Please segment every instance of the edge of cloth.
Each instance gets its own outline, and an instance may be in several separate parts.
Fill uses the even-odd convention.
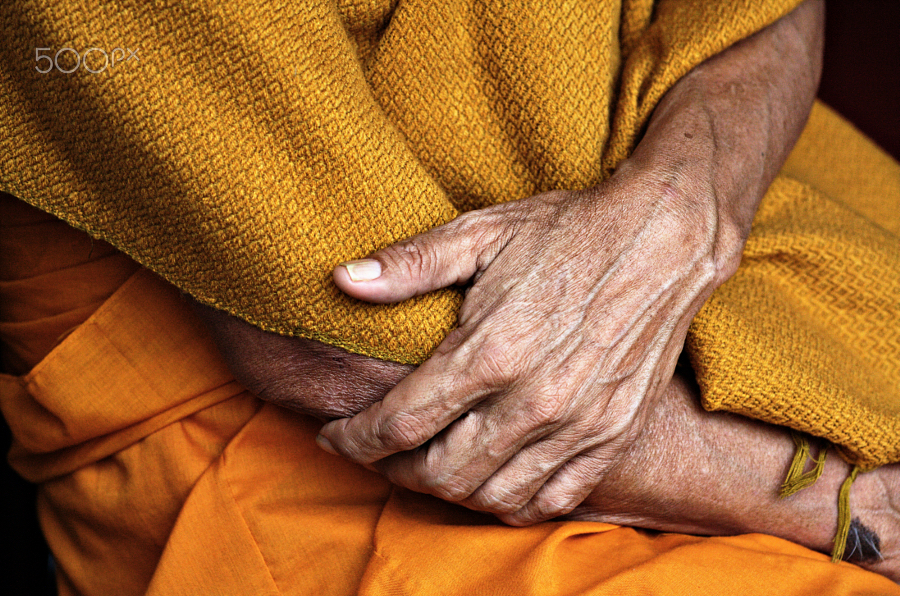
[[[10,463],[22,475],[35,483],[65,473],[119,450],[163,426],[246,391],[232,377],[211,340],[177,290],[149,271],[142,268],[120,287],[88,320],[73,331],[28,373],[20,377],[0,374],[0,406],[15,438],[9,454]]]

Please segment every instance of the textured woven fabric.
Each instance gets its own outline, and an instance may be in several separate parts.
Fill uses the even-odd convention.
[[[824,437],[842,447],[844,458],[865,468],[900,461],[900,165],[825,106],[817,103],[804,132],[781,173],[761,203],[739,272],[714,293],[692,324],[687,344],[707,408],[733,411]]]
[[[461,296],[448,289],[393,306],[363,304],[342,295],[330,281],[333,266],[449,220],[460,212],[549,190],[585,188],[601,182],[632,149],[661,95],[692,67],[787,13],[797,3],[789,0],[529,3],[479,2],[193,2],[86,2],[41,0],[0,6],[0,188],[109,242],[194,297],[271,331],[315,339],[372,356],[412,363],[423,361],[453,325]],[[898,460],[897,229],[889,223],[896,214],[896,165],[852,134],[861,152],[848,156],[821,134],[774,186],[763,204],[741,273],[713,297],[692,329],[689,346],[707,407],[728,409],[827,437],[841,445],[848,460],[867,466]],[[861,199],[851,185],[873,191]],[[119,62],[104,65],[103,52]]]
[[[527,527],[509,527],[490,517],[425,495],[391,487],[385,478],[319,449],[314,439],[322,423],[252,397],[232,380],[220,355],[187,303],[172,286],[145,270],[137,272],[32,370],[19,378],[0,374],[0,407],[17,437],[9,461],[26,478],[41,483],[38,512],[56,564],[59,596],[351,596],[524,596],[716,596],[736,594],[783,596],[900,596],[900,585],[848,563],[832,564],[827,556],[775,537],[757,534],[717,537],[648,532],[596,522],[554,521]],[[71,253],[88,254],[81,243],[76,251],[52,251],[47,263],[70,264],[74,276],[95,279],[94,267],[71,263]],[[39,288],[53,290],[56,280],[40,275],[3,290],[2,298]],[[108,272],[129,270],[121,262],[101,259]],[[72,293],[92,299],[84,283]]]
[[[650,0],[619,2],[271,2],[92,2],[43,0],[3,4],[0,14],[0,188],[112,244],[200,300],[274,332],[317,339],[358,352],[404,362],[422,362],[453,325],[460,296],[448,290],[395,306],[366,306],[339,294],[330,277],[333,266],[449,220],[462,211],[557,188],[572,189],[596,185],[626,156],[661,95],[693,66],[785,14],[795,2],[660,2],[653,13]],[[111,58],[119,46],[118,63],[101,71],[104,50]],[[88,58],[76,71],[73,50]]]

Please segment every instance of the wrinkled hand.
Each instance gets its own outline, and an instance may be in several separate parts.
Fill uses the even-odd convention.
[[[756,209],[800,133],[813,101],[821,67],[822,2],[807,2],[777,22],[693,69],[669,90],[657,106],[635,153],[601,186],[581,192],[553,192],[466,214],[442,227],[373,254],[372,260],[339,266],[333,275],[340,288],[355,298],[376,302],[394,302],[451,284],[472,282],[459,315],[459,323],[429,360],[399,383],[384,399],[351,418],[333,421],[323,428],[319,445],[384,472],[395,483],[495,514],[508,523],[522,525],[570,512],[614,469],[618,457],[639,432],[670,379],[690,321],[713,290],[736,271]]]
[[[621,451],[637,433],[649,409],[670,380],[690,322],[712,290],[729,275],[716,265],[714,242],[718,225],[713,194],[708,186],[673,183],[678,174],[653,174],[627,163],[601,187],[581,192],[553,192],[465,214],[448,224],[375,253],[368,259],[337,267],[334,281],[348,294],[372,302],[396,302],[445,286],[473,281],[459,314],[458,326],[423,365],[398,384],[385,398],[356,416],[327,424],[321,432],[319,444],[356,462],[373,466],[397,484],[497,515],[508,524],[524,525],[570,512],[596,487]]]
[[[382,399],[398,382],[413,370],[411,366],[370,358],[312,340],[282,336],[264,331],[242,320],[215,309],[194,303],[194,309],[211,333],[220,352],[237,380],[258,397],[295,411],[316,417],[323,421],[353,415]]]

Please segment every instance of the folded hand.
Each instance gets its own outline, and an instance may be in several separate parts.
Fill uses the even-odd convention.
[[[724,276],[718,272],[714,248],[718,222],[712,189],[686,183],[678,172],[651,172],[627,163],[599,188],[576,192],[552,192],[466,214],[448,224],[336,269],[335,281],[346,293],[371,302],[395,302],[448,285],[470,283],[456,328],[429,359],[378,402],[356,416],[325,425],[319,443],[352,460],[376,468],[397,484],[498,515],[506,522],[519,525],[537,522],[572,511],[596,486],[639,430],[648,410],[670,380],[691,319]]]

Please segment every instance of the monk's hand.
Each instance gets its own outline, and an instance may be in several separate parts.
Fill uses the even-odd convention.
[[[194,310],[210,332],[219,350],[235,378],[246,388],[260,398],[324,421],[353,415],[383,398],[413,367],[350,353],[340,348],[307,339],[287,337],[264,331],[242,320],[215,309],[194,302]]]
[[[423,365],[404,379],[380,401],[354,417],[332,421],[321,430],[320,446],[380,470],[397,484],[498,515],[504,521],[522,526],[569,512],[600,484],[641,428],[669,380],[692,318],[712,291],[736,270],[757,206],[800,132],[811,107],[821,66],[822,1],[811,0],[774,24],[694,69],[671,89],[656,108],[645,133],[632,156],[601,186],[578,192],[552,192],[466,214],[444,226],[335,269],[335,282],[349,295],[372,302],[393,302],[449,285],[471,283],[459,315],[458,326]]]
[[[628,162],[601,187],[579,192],[552,192],[466,214],[444,226],[386,248],[364,260],[340,265],[333,274],[338,287],[354,297],[373,302],[396,302],[449,285],[470,283],[455,329],[424,364],[398,384],[384,399],[354,417],[331,422],[321,430],[320,444],[356,462],[376,468],[397,484],[497,515],[509,524],[528,524],[570,512],[597,486],[622,449],[626,448],[671,377],[691,319],[714,288],[734,270],[735,256],[716,253],[722,225],[710,183],[686,170],[661,172]]]

